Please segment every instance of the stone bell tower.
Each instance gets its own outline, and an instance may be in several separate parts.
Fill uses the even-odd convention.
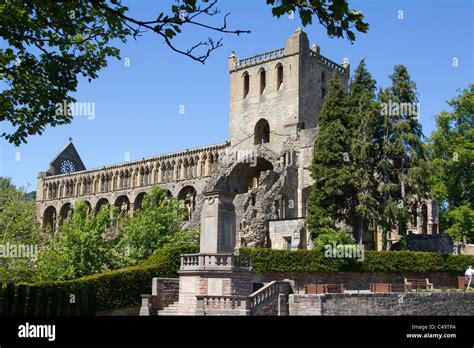
[[[310,49],[307,34],[298,28],[287,40],[285,47],[240,60],[233,51],[228,60],[230,78],[230,123],[229,130],[231,146],[238,149],[250,149],[257,145],[263,144],[275,152],[280,154],[284,141],[289,137],[295,138],[299,130],[317,127],[323,100],[327,90],[328,83],[334,72],[338,73],[342,81],[347,85],[349,78],[349,63],[339,65],[320,55],[320,47],[315,45]]]

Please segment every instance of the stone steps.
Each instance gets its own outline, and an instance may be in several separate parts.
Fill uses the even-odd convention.
[[[179,305],[178,301],[177,301],[172,304],[166,307],[162,310],[157,311],[157,315],[166,316],[174,316],[179,315]]]

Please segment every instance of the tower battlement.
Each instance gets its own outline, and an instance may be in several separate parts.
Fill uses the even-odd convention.
[[[343,83],[347,85],[349,80],[350,69],[348,61],[340,65],[320,54],[318,46],[309,47],[308,37],[304,31],[297,29],[287,40],[285,47],[241,59],[233,51],[229,57],[230,91],[230,121],[229,130],[231,146],[239,148],[250,148],[263,144],[276,153],[281,153],[283,143],[287,137],[295,138],[302,129],[313,128],[317,127],[324,97],[328,87],[328,82],[335,72],[339,75]]]

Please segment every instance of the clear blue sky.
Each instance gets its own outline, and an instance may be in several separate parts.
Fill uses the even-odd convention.
[[[87,168],[91,168],[124,161],[125,154],[129,153],[132,160],[228,140],[229,84],[227,65],[227,58],[233,49],[241,58],[282,47],[293,31],[301,25],[298,18],[274,18],[264,0],[219,0],[222,13],[231,12],[228,22],[232,28],[248,29],[253,32],[239,36],[224,35],[223,47],[214,52],[204,66],[168,50],[155,35],[148,33],[136,41],[132,39],[125,45],[120,45],[122,61],[111,60],[108,67],[101,71],[98,79],[91,82],[81,81],[75,96],[79,102],[95,102],[97,115],[91,120],[84,116],[76,118],[70,125],[47,129],[42,135],[30,137],[28,143],[17,148],[0,139],[0,175],[10,177],[16,185],[30,185],[30,191],[35,189],[37,172],[47,169],[49,162],[67,142],[68,136],[72,138]],[[370,27],[368,34],[359,34],[354,45],[343,39],[329,39],[322,27],[317,24],[304,28],[311,42],[320,45],[322,54],[340,64],[345,56],[350,60],[352,71],[361,59],[365,57],[368,68],[380,86],[387,87],[389,83],[388,77],[397,63],[406,65],[418,89],[421,106],[421,122],[426,136],[434,129],[433,115],[449,108],[445,102],[457,94],[457,90],[474,83],[473,20],[474,16],[473,1],[447,0],[425,0],[393,1],[368,0],[364,1],[349,1],[351,6],[363,12]],[[135,17],[149,19],[159,12],[159,2],[152,0],[126,1]],[[184,33],[180,42],[184,48],[211,35],[219,39],[222,35],[191,29]],[[124,67],[125,57],[130,58],[131,67]],[[453,68],[453,58],[458,58],[459,66]],[[179,113],[180,104],[185,107],[184,115]],[[398,19],[402,10],[404,19]]]

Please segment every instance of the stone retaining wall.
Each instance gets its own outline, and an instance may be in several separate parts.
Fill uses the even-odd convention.
[[[450,316],[465,315],[474,315],[474,293],[421,293],[396,293],[344,294],[306,295],[290,295],[289,300],[289,311],[290,315],[311,315],[334,316],[356,315],[375,316],[392,316],[403,315],[432,316],[446,315]]]

